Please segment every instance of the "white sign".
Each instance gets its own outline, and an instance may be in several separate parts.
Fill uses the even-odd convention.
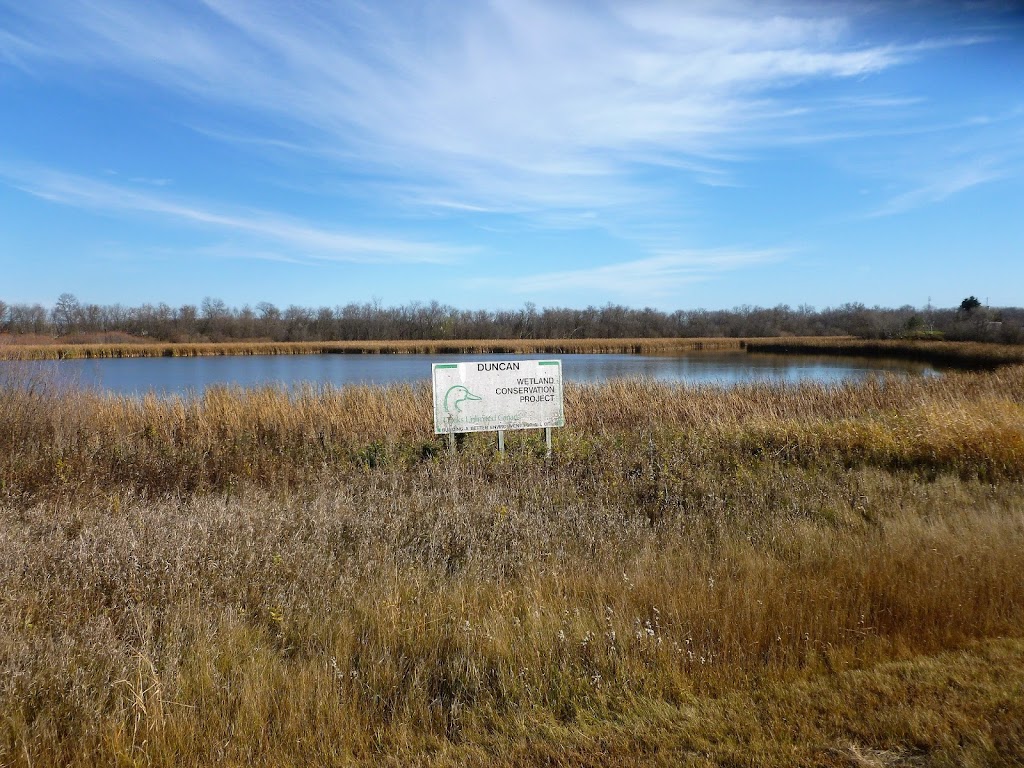
[[[561,360],[493,360],[432,365],[435,434],[559,427],[564,426]]]

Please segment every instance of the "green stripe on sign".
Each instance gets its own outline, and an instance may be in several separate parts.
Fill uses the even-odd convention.
[[[439,369],[443,369],[458,368],[458,364],[437,364],[435,367]]]
[[[538,364],[543,366],[546,365],[560,365],[560,361],[539,361],[539,363]]]

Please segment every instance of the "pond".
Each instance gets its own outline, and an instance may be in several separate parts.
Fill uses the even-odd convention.
[[[562,360],[563,376],[566,381],[591,383],[620,378],[644,378],[675,383],[726,386],[760,381],[793,383],[807,381],[835,384],[882,374],[921,376],[939,375],[932,366],[914,362],[869,358],[756,354],[737,352],[697,352],[668,356],[621,354],[567,354],[554,355],[468,354],[346,354],[107,359],[50,361],[30,364],[61,385],[95,389],[118,394],[139,395],[151,392],[162,396],[200,393],[210,386],[273,386],[294,387],[306,384],[340,386],[359,384],[387,385],[431,380],[431,364],[475,360],[541,359],[554,358]]]

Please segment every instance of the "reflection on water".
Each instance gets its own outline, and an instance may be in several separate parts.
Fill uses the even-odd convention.
[[[744,352],[695,352],[676,356],[655,356],[612,354],[514,355],[382,355],[348,354],[81,360],[50,361],[39,365],[60,383],[123,394],[176,394],[199,393],[213,385],[227,385],[247,387],[271,385],[289,387],[307,383],[340,386],[363,383],[381,385],[430,380],[432,363],[483,360],[561,358],[565,380],[577,382],[597,382],[618,378],[642,378],[679,383],[727,386],[753,381],[841,383],[883,373],[920,376],[938,375],[932,367],[921,363],[866,358],[748,354]]]

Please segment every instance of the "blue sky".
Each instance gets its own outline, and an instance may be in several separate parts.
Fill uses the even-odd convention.
[[[623,304],[666,309],[750,305],[955,305],[971,293],[995,306],[1024,305],[1024,14],[1015,2],[701,2],[524,0],[353,2],[0,0],[0,300],[51,304],[66,290],[89,304],[197,303],[209,295],[236,306],[264,301],[313,307],[372,301],[388,305],[437,300],[467,309]]]

